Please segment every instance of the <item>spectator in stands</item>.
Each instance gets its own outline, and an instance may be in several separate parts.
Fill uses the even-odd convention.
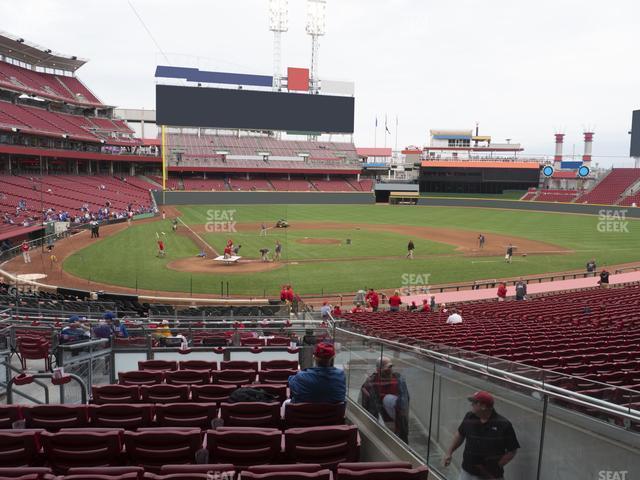
[[[321,319],[325,320],[329,319],[332,308],[331,307],[327,301],[324,301],[320,309]]]
[[[89,329],[84,325],[82,323],[79,316],[73,314],[68,320],[68,325],[62,328],[61,333],[60,343],[68,343],[78,341],[87,340],[90,338]]]
[[[494,397],[489,393],[481,390],[468,399],[471,403],[471,411],[465,415],[444,458],[444,466],[450,465],[453,453],[466,440],[463,456],[462,469],[460,479],[466,480],[485,479],[502,479],[504,475],[504,468],[515,456],[520,446],[511,422],[496,412],[494,408]]]
[[[431,309],[429,304],[429,300],[426,298],[424,298],[423,301],[422,307],[420,311],[423,313],[430,313]]]
[[[437,305],[435,300],[435,296],[432,295],[430,301],[430,308],[432,312],[436,312],[437,310]]]
[[[600,279],[598,283],[603,288],[609,288],[609,278],[610,274],[603,265],[603,269],[600,273]]]
[[[414,254],[415,246],[412,240],[409,240],[407,248],[408,249],[407,258],[412,259],[414,258]]]
[[[282,285],[280,293],[280,298],[281,302],[286,302],[287,298],[287,287],[286,285]]]
[[[402,375],[393,371],[392,361],[387,357],[382,357],[377,363],[376,371],[368,377],[361,388],[359,401],[370,414],[386,423],[391,423],[395,434],[408,444],[408,431],[409,403],[410,397],[406,382]]]
[[[365,300],[370,308],[371,308],[373,312],[377,312],[378,311],[379,303],[379,297],[378,295],[373,288],[370,288],[368,293],[366,294],[365,299]]]
[[[333,307],[332,316],[335,318],[340,318],[342,315],[342,313],[340,305],[336,305]]]
[[[586,265],[586,269],[588,273],[592,273],[594,277],[596,274],[596,270],[597,268],[595,259],[591,259]]]
[[[402,304],[402,300],[397,289],[391,297],[390,296],[388,301],[390,306],[390,311],[394,312],[398,312],[400,309],[400,305]]]
[[[31,259],[29,251],[30,247],[26,240],[23,240],[23,241],[20,247],[22,254],[24,262],[25,263],[31,263]]]
[[[365,312],[365,310],[362,305],[363,304],[358,303],[351,309],[351,313],[360,313]]]
[[[527,298],[527,286],[525,282],[524,282],[521,277],[518,282],[517,282],[515,286],[516,300],[526,300]]]
[[[412,301],[408,308],[408,311],[414,312],[418,310],[418,307],[414,300]]]
[[[299,372],[288,379],[290,391],[291,403],[309,402],[314,403],[340,403],[345,402],[346,390],[345,374],[343,370],[334,367],[335,350],[334,345],[327,343],[317,343],[314,352],[314,359],[316,366]]]
[[[460,315],[456,309],[451,309],[451,313],[447,319],[446,323],[449,324],[458,324],[463,322],[462,316]]]
[[[501,282],[497,290],[498,301],[505,301],[507,294],[507,288],[505,283]]]
[[[304,335],[302,340],[302,344],[306,346],[315,346],[317,343],[317,338],[313,329],[308,329],[306,330],[305,331],[305,335]]]

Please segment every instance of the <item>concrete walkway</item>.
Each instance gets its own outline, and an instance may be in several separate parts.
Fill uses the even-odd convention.
[[[433,294],[438,304],[445,303],[445,304],[458,302],[480,300],[497,298],[497,285],[496,288],[483,288],[479,290],[466,290],[429,294],[420,294],[401,297],[404,304],[410,304],[413,300],[417,305],[421,305],[424,298],[430,298]],[[529,283],[527,286],[527,294],[533,294],[550,292],[593,287],[598,286],[599,277],[590,277],[585,278],[539,283]],[[640,281],[640,271],[610,275],[610,284],[617,284]],[[515,286],[508,286],[507,291],[508,296],[515,296]]]

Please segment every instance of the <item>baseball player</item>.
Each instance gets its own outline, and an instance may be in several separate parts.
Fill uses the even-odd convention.
[[[20,247],[23,257],[24,263],[31,263],[31,259],[29,251],[30,249],[29,245],[26,240],[23,240],[23,241]]]
[[[267,234],[267,228],[265,224],[263,222],[261,225],[261,228],[259,236],[266,236]]]
[[[268,258],[269,249],[267,248],[261,248],[259,251],[261,256],[261,260],[264,262],[269,262],[269,256]]]
[[[276,240],[276,242],[274,252],[274,261],[279,261],[281,257],[282,249],[282,244],[278,241],[280,240]]]
[[[415,246],[412,240],[410,240],[407,247],[408,249],[407,258],[412,259],[414,258],[414,254]]]
[[[512,263],[512,259],[513,253],[514,248],[511,243],[510,243],[507,248],[505,257],[505,261],[508,263]]]
[[[165,251],[165,247],[164,243],[162,239],[158,239],[157,241],[158,251],[157,256],[160,257],[164,257],[166,253]]]

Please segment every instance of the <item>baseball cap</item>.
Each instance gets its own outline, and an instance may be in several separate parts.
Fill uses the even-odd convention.
[[[324,343],[318,343],[315,348],[314,357],[327,359],[335,356],[335,349],[332,344]]]
[[[494,403],[494,398],[489,392],[483,391],[478,391],[468,398],[469,401],[474,402],[482,403],[488,406],[492,407]]]
[[[110,320],[116,317],[112,311],[107,311],[103,314],[103,318],[106,319]]]
[[[73,315],[68,318],[68,323],[76,323],[80,321],[80,317],[77,315]]]

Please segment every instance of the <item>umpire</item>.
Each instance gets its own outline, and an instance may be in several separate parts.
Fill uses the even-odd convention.
[[[466,440],[463,456],[462,469],[459,480],[471,480],[490,479],[503,480],[504,468],[514,457],[520,447],[512,425],[509,420],[497,413],[494,408],[494,398],[489,392],[479,391],[469,398],[471,405],[471,411],[466,414],[456,433],[444,459],[444,466],[448,466],[451,462],[453,452]]]

